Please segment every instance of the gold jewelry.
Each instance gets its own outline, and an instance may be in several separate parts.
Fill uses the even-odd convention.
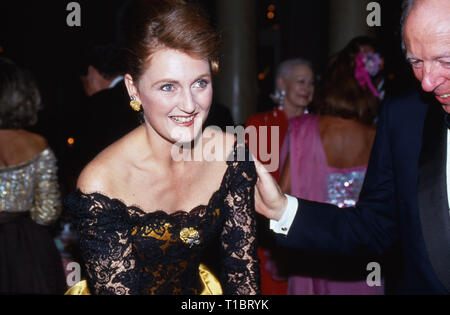
[[[133,95],[131,98],[130,105],[134,111],[139,112],[141,109],[141,105],[136,99]]]
[[[180,235],[180,239],[191,248],[195,245],[199,245],[200,243],[200,236],[199,232],[192,227],[188,228],[185,228],[181,230]]]

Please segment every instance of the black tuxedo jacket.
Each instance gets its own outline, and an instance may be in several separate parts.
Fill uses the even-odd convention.
[[[447,145],[447,128],[444,122],[443,110],[439,104],[426,102],[418,94],[387,101],[382,108],[375,141],[364,184],[357,207],[343,210],[333,206],[299,199],[299,207],[296,217],[287,237],[276,235],[279,245],[303,250],[345,254],[385,254],[391,246],[399,241],[402,253],[401,272],[396,290],[397,294],[448,294],[450,290],[450,218],[447,194],[446,171]]]

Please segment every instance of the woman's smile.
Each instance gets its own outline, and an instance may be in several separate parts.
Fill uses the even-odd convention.
[[[195,120],[199,114],[197,113],[192,115],[186,116],[169,116],[170,119],[177,125],[183,127],[189,127],[193,125],[195,121]]]

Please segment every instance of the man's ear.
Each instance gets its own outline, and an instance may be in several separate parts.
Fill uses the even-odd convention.
[[[87,70],[87,74],[80,77],[84,90],[87,96],[91,96],[96,93],[103,89],[102,87],[102,83],[103,79],[97,69],[91,65],[89,65]]]
[[[94,66],[90,65],[88,67],[87,76],[91,79],[89,80],[94,80],[103,79],[103,78],[99,72]]]
[[[129,95],[131,99],[131,97],[135,97],[138,102],[142,103],[140,99],[139,94],[138,87],[137,89],[136,83],[133,79],[130,74],[126,74],[124,77],[124,81]]]

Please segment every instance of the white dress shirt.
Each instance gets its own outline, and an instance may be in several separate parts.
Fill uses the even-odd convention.
[[[117,84],[123,80],[124,80],[124,76],[119,76],[115,78],[111,83],[109,87],[110,89],[115,87]]]
[[[280,234],[287,235],[297,213],[298,206],[298,202],[297,198],[294,197],[289,195],[284,195],[287,197],[288,201],[287,207],[282,217],[279,221],[271,220],[270,221],[270,229],[272,229],[275,233]]]
[[[297,198],[288,195],[284,195],[288,198],[288,204],[286,210],[283,215],[280,221],[270,220],[270,227],[275,233],[280,234],[287,235],[293,222],[298,210],[298,202]],[[449,157],[450,153],[450,130],[448,130],[447,135],[447,151],[446,174],[447,188],[447,192],[449,207],[450,210],[450,161]]]

